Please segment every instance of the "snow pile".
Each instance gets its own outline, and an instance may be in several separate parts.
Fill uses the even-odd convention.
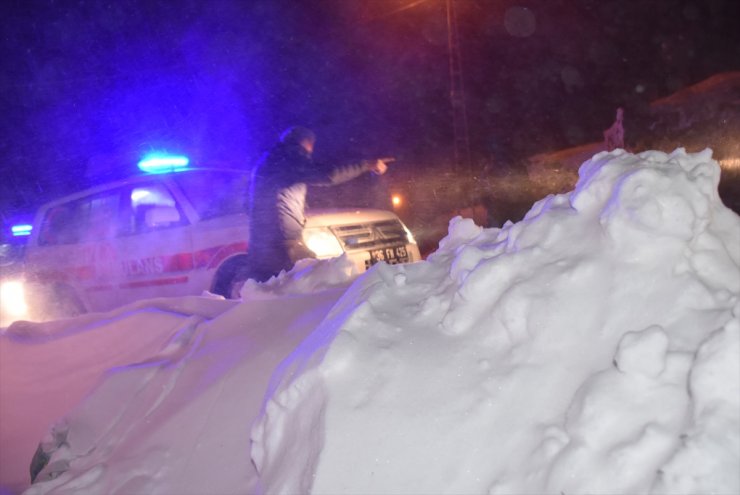
[[[242,291],[244,302],[208,312],[195,308],[179,313],[181,327],[153,357],[109,371],[106,380],[44,439],[49,461],[28,493],[286,493],[740,493],[740,218],[722,205],[717,194],[719,168],[709,152],[688,155],[680,149],[670,155],[651,151],[635,156],[620,151],[600,154],[582,166],[576,191],[538,201],[523,221],[496,229],[481,229],[468,220],[455,219],[438,251],[423,263],[393,266],[379,264],[352,283],[343,260],[305,263],[263,285],[248,283]],[[129,317],[132,325],[142,325],[140,312]],[[205,298],[203,304],[229,303]],[[111,324],[103,315],[101,330]]]
[[[4,334],[0,334],[0,494],[3,486],[16,492],[28,484],[29,466],[40,439],[53,422],[67,414],[104,379],[109,370],[152,359],[177,334],[189,318],[184,313],[209,318],[233,306],[233,301],[203,300],[199,298],[184,298],[176,300],[153,300],[142,303],[136,303],[105,315],[91,314],[72,319],[41,323],[20,322],[10,326]]]
[[[294,295],[307,294],[338,288],[346,288],[358,275],[356,265],[344,254],[343,256],[326,260],[307,259],[299,260],[289,272],[282,271],[279,275],[271,278],[263,283],[259,283],[254,280],[247,280],[240,292],[241,298],[246,300],[269,299]]]
[[[181,493],[252,493],[257,476],[249,457],[249,428],[258,413],[271,373],[308,333],[320,323],[352,280],[351,261],[340,258],[324,262],[305,260],[293,270],[262,284],[246,284],[243,303],[208,294],[203,297],[141,301],[109,313],[85,315],[74,319],[37,324],[28,322],[10,327],[0,346],[3,360],[0,391],[10,414],[3,414],[0,484],[14,491],[26,487],[32,456],[40,472],[28,493]],[[99,382],[103,382],[71,414],[67,413]],[[33,456],[40,439],[43,454]],[[45,436],[41,438],[52,422],[63,416]]]
[[[579,184],[571,194],[548,197],[536,204],[522,222],[484,231],[467,220],[455,219],[439,250],[426,263],[409,266],[378,266],[349,289],[332,313],[287,361],[252,432],[252,455],[265,493],[740,493],[740,348],[740,219],[721,204],[716,191],[720,170],[709,151],[690,155],[679,149],[673,153],[600,153],[581,167]]]

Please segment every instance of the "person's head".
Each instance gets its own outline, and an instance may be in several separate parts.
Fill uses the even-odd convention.
[[[285,144],[296,144],[302,147],[310,154],[312,153],[316,139],[315,133],[310,129],[300,126],[292,126],[285,130],[280,137],[280,141]]]

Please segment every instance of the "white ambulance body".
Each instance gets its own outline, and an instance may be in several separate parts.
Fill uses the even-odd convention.
[[[214,288],[219,277],[230,276],[223,269],[228,261],[245,255],[248,248],[248,219],[245,213],[249,178],[244,172],[214,169],[186,169],[169,173],[144,175],[90,189],[49,203],[41,207],[36,215],[26,251],[23,291],[30,319],[46,319],[92,311],[104,311],[138,300],[157,297],[199,295]],[[389,211],[364,209],[309,211],[304,237],[306,244],[322,259],[347,254],[361,273],[376,262],[401,263],[418,261],[421,255],[411,233],[395,214]]]

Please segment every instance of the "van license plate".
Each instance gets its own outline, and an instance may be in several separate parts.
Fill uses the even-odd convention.
[[[396,264],[408,262],[409,260],[408,254],[406,246],[395,246],[372,250],[370,252],[370,266],[378,262],[383,261],[389,264]]]

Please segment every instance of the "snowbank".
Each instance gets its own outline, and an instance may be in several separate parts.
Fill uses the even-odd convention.
[[[740,219],[721,204],[716,191],[720,170],[709,151],[691,155],[679,150],[670,155],[651,151],[636,156],[620,152],[599,154],[581,167],[579,184],[571,194],[548,197],[536,204],[522,222],[487,231],[459,218],[451,224],[450,233],[427,263],[396,267],[380,266],[358,281],[339,302],[338,310],[291,356],[284,375],[252,432],[252,453],[265,493],[738,493],[740,489],[739,325],[740,311]]]
[[[91,314],[72,319],[35,324],[26,322],[13,325],[0,335],[0,494],[3,487],[16,492],[29,484],[29,465],[39,442],[53,422],[67,414],[104,380],[109,370],[152,359],[176,335],[195,318],[207,319],[234,305],[231,301],[205,300],[198,298],[184,298],[179,300],[152,300],[145,303],[136,303],[105,315]]]
[[[671,153],[600,153],[582,166],[576,191],[538,201],[522,222],[486,230],[456,218],[437,252],[425,262],[398,266],[378,265],[350,285],[340,262],[306,264],[264,285],[249,284],[243,291],[244,302],[174,338],[164,359],[117,370],[54,431],[45,446],[52,456],[28,494],[53,493],[647,493],[740,493],[740,218],[722,205],[716,192],[720,169],[709,151],[690,155],[681,150]]]
[[[353,263],[344,257],[325,262],[304,260],[293,270],[263,284],[248,283],[243,290],[244,301],[240,303],[213,296],[143,301],[106,314],[86,315],[72,320],[11,326],[0,347],[18,358],[6,364],[3,384],[10,388],[8,404],[20,397],[22,406],[11,407],[20,415],[30,412],[37,417],[13,418],[7,422],[9,432],[20,424],[37,435],[7,435],[2,441],[17,448],[4,450],[13,461],[0,482],[13,491],[26,486],[32,457],[41,472],[27,493],[161,493],[166,494],[253,493],[257,476],[248,454],[250,426],[259,411],[273,370],[321,322],[354,277]],[[40,343],[57,343],[50,349],[64,352],[62,359],[36,347]],[[21,362],[29,355],[42,359],[40,371]],[[64,415],[43,438],[40,454],[32,455],[51,421]],[[69,415],[68,410],[90,391],[92,383],[99,386]],[[90,345],[108,351],[103,356],[92,352]],[[23,355],[13,345],[26,346]],[[63,359],[69,349],[74,359]],[[50,383],[39,379],[55,375]],[[38,379],[42,383],[29,389]]]

